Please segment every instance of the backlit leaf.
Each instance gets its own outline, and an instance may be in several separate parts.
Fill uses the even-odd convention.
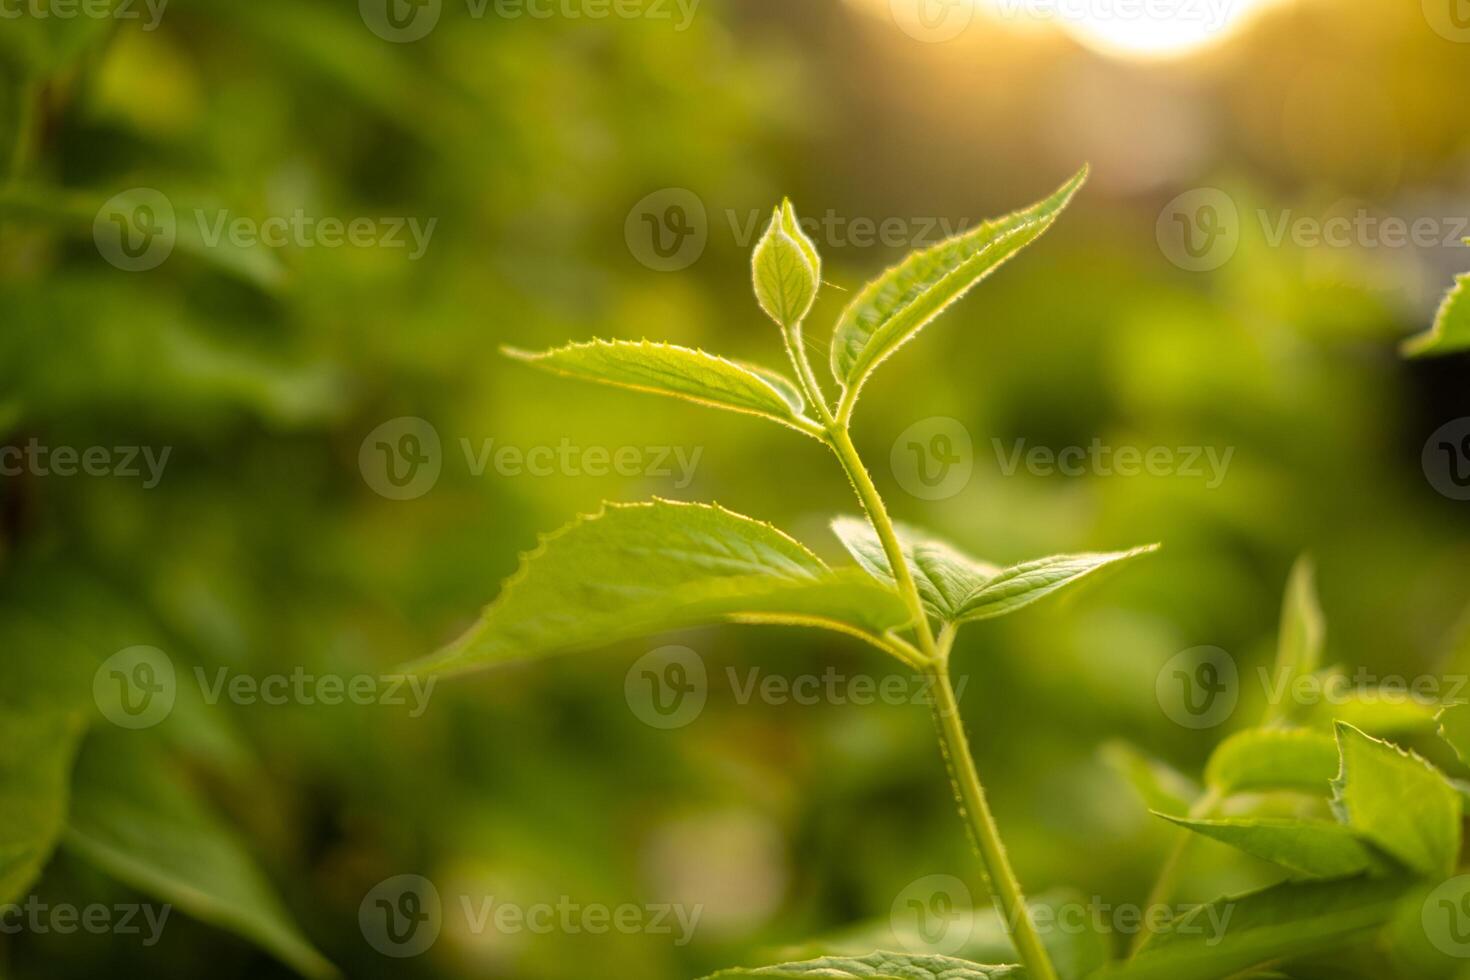
[[[1020,980],[1022,975],[1016,966],[984,966],[946,956],[883,952],[876,952],[862,957],[829,956],[807,961],[757,968],[738,968],[720,971],[704,979],[746,977],[785,978],[831,978],[835,980],[852,980],[857,977],[866,980]]]
[[[1224,795],[1243,792],[1288,789],[1326,795],[1339,769],[1339,755],[1336,743],[1332,737],[1313,730],[1272,728],[1246,730],[1229,737],[1216,748],[1206,767],[1206,783]]]
[[[970,558],[943,541],[899,524],[896,528],[900,545],[926,608],[931,614],[944,621],[953,620],[965,599],[1001,571],[999,567]],[[833,531],[856,561],[871,575],[890,586],[894,584],[892,570],[880,540],[868,521],[857,517],[839,517],[832,522]]]
[[[958,609],[958,621],[963,622],[992,618],[1013,612],[1068,586],[1105,567],[1156,551],[1159,546],[1155,544],[1119,552],[1058,555],[1027,562],[1004,569],[965,597]]]
[[[550,652],[601,646],[623,639],[718,621],[779,622],[826,627],[869,637],[906,624],[908,616],[899,596],[856,570],[835,573],[802,545],[769,525],[714,506],[657,500],[640,504],[608,504],[601,512],[578,520],[543,540],[486,610],[479,623],[455,643],[415,668],[427,671],[458,671]]]
[[[1389,743],[1375,739],[1346,724],[1337,725],[1342,770],[1333,782],[1333,808],[1342,822],[1408,866],[1425,875],[1447,874],[1455,867],[1460,853],[1462,798],[1456,789],[1428,762]]]
[[[1002,263],[1047,231],[1087,177],[1085,167],[1053,194],[1028,208],[984,224],[930,248],[916,252],[863,288],[842,314],[835,329],[831,352],[832,375],[848,390],[858,390],[878,365]]]
[[[711,406],[763,417],[794,427],[800,417],[801,401],[794,385],[769,369],[756,369],[706,352],[663,343],[595,340],[536,353],[504,348],[504,354],[555,374],[630,389],[667,395]]]
[[[1188,819],[1161,813],[1157,815],[1180,826],[1307,877],[1332,878],[1349,877],[1371,871],[1381,871],[1391,867],[1350,829],[1331,822],[1268,818],[1234,818],[1214,820]]]

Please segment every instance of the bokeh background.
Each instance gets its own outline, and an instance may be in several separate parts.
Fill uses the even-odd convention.
[[[729,677],[889,676],[895,667],[840,638],[783,628],[713,628],[441,682],[421,715],[390,705],[204,703],[193,675],[381,675],[457,636],[542,533],[606,500],[711,499],[789,530],[838,561],[827,519],[856,509],[838,469],[813,443],[761,421],[545,377],[497,353],[594,337],[663,339],[781,366],[777,334],[750,296],[747,253],[770,204],[789,193],[826,258],[826,287],[807,330],[819,356],[851,291],[917,244],[1038,199],[1090,161],[1092,181],[1055,228],[888,363],[864,394],[855,433],[894,512],[996,562],[1162,541],[1163,552],[1083,592],[964,634],[954,660],[978,762],[1026,887],[1139,903],[1172,840],[1109,764],[1103,746],[1123,738],[1192,775],[1220,736],[1255,719],[1288,566],[1303,551],[1316,556],[1332,660],[1406,678],[1453,672],[1470,579],[1470,520],[1430,434],[1470,414],[1465,358],[1407,362],[1397,345],[1428,325],[1470,236],[1470,24],[1457,0],[1240,0],[1211,9],[1209,25],[1122,17],[1097,2],[1048,19],[1043,4],[740,0],[631,5],[636,17],[569,0],[544,17],[450,0],[413,7],[305,0],[171,0],[159,17],[38,17],[33,4],[1,22],[0,441],[11,447],[147,447],[170,454],[160,480],[23,470],[0,477],[0,671],[11,777],[22,753],[56,753],[61,772],[117,774],[108,753],[147,752],[143,766],[227,826],[309,942],[349,977],[684,978],[889,921],[906,889],[937,874],[979,881],[922,705],[741,701]],[[153,947],[126,936],[0,935],[0,972],[15,977],[293,975],[259,945],[179,911]],[[700,906],[692,942],[661,933],[468,929],[458,896],[516,904]],[[209,244],[194,216],[264,219],[293,215],[435,221],[426,247]],[[1224,477],[1006,472],[1018,439],[1028,446],[1193,447],[1231,453]],[[96,665],[137,644],[163,650],[179,673],[179,700],[166,721],[142,731],[118,729],[92,703]],[[413,958],[384,957],[359,925],[359,905],[379,882],[408,873],[432,880],[446,905],[438,941]],[[1176,724],[1156,694],[1161,668],[1201,644],[1228,650],[1245,678],[1238,711],[1203,731]],[[647,725],[624,684],[638,657],[672,642],[696,651],[711,678],[704,710],[676,731]],[[23,893],[68,903],[139,901],[138,882],[90,858],[73,833]],[[424,419],[441,441],[432,487],[395,500],[364,441],[402,418]],[[177,244],[159,265],[134,271],[108,245],[109,218],[142,187],[174,209]],[[969,440],[968,477],[935,500],[905,467],[913,425],[951,418]],[[1194,899],[1270,881],[1270,872],[1200,847],[1183,888]],[[545,476],[473,464],[487,446],[575,448]],[[637,450],[638,474],[588,476],[586,450]],[[1422,242],[1396,243],[1382,219],[1427,220]],[[1316,243],[1309,227],[1337,215],[1355,218],[1351,234]],[[689,480],[654,459],[664,448],[697,460]],[[36,720],[58,702],[72,713],[49,729]]]

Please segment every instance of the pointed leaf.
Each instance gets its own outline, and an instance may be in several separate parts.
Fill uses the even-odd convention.
[[[943,541],[903,525],[896,525],[899,543],[927,610],[941,620],[948,622],[956,618],[959,607],[965,599],[1000,571],[999,567],[970,558]],[[895,585],[892,570],[880,540],[867,520],[856,517],[839,517],[832,522],[832,529],[847,550],[868,573],[889,586]]]
[[[1297,561],[1290,574],[1283,603],[1276,662],[1276,679],[1279,684],[1290,685],[1300,677],[1312,674],[1320,668],[1325,636],[1324,618],[1316,594],[1314,565],[1305,557]],[[1291,702],[1285,698],[1271,705],[1266,715],[1269,722],[1288,713]]]
[[[1065,587],[1104,567],[1156,551],[1160,545],[1153,544],[1121,552],[1060,555],[1031,561],[1005,569],[968,595],[958,609],[958,622],[967,622],[995,617],[1016,611]]]
[[[503,347],[504,354],[562,376],[670,396],[711,406],[763,417],[800,428],[799,396],[793,401],[794,385],[788,381],[783,386],[770,380],[777,373],[766,369],[758,371],[719,356],[674,345],[648,342],[594,340],[536,353]]]
[[[1164,816],[1186,816],[1201,792],[1199,787],[1190,779],[1164,763],[1146,755],[1136,747],[1123,741],[1112,741],[1102,746],[1101,755],[1107,765],[1129,782],[1149,810]]]
[[[1315,699],[1301,720],[1305,723],[1329,730],[1338,722],[1343,722],[1374,736],[1396,737],[1433,731],[1441,705],[1404,686],[1396,688],[1382,688],[1355,686],[1345,672],[1338,668],[1319,673],[1322,694]]]
[[[1456,704],[1442,709],[1437,719],[1440,725],[1439,734],[1454,750],[1461,762],[1470,765],[1470,704]]]
[[[31,886],[52,854],[65,825],[71,767],[83,729],[81,712],[38,710],[17,712],[0,712],[0,905],[17,898]]]
[[[1403,349],[1407,356],[1422,356],[1446,354],[1470,349],[1470,274],[1457,277],[1456,284],[1446,296],[1438,311],[1435,322],[1431,330],[1411,338],[1405,342]]]
[[[834,376],[847,390],[859,389],[876,366],[996,268],[1048,230],[1088,175],[1085,167],[1052,195],[1031,207],[985,224],[909,257],[863,288],[842,314],[834,331],[830,365]]]
[[[1336,727],[1341,759],[1341,771],[1333,783],[1333,808],[1342,822],[1409,867],[1425,875],[1446,875],[1454,869],[1460,853],[1462,800],[1457,790],[1428,762],[1389,743],[1371,737],[1344,723]]]
[[[110,732],[94,735],[84,747],[77,766],[73,806],[63,846],[127,884],[179,907],[194,917],[254,941],[307,977],[334,977],[337,971],[299,933],[244,845],[170,768],[171,760],[143,735]]]
[[[1223,795],[1245,792],[1287,789],[1326,795],[1339,769],[1339,754],[1335,739],[1319,732],[1302,729],[1249,729],[1229,737],[1216,748],[1206,768],[1206,783]]]
[[[718,621],[785,622],[827,627],[867,637],[907,624],[907,612],[897,594],[854,570],[834,573],[802,545],[772,527],[715,506],[658,500],[641,504],[607,504],[602,512],[581,518],[549,537],[528,556],[477,625],[451,646],[414,668],[427,671],[456,671],[557,651],[603,646],[618,640]]]
[[[1412,886],[1411,878],[1374,879],[1362,878],[1336,882],[1289,882],[1243,896],[1218,899],[1172,921],[1166,931],[1151,936],[1132,960],[1112,965],[1093,974],[1089,980],[1218,980],[1266,963],[1334,950],[1346,943],[1356,943],[1392,919],[1402,895]]]
[[[1237,818],[1213,820],[1190,819],[1159,813],[1161,817],[1180,826],[1306,877],[1331,878],[1349,877],[1364,873],[1385,871],[1393,866],[1380,857],[1349,828],[1329,822],[1266,818]]]
[[[746,977],[783,978],[830,978],[834,980],[989,980],[1021,980],[1022,974],[1017,966],[984,966],[942,955],[876,952],[862,957],[829,956],[806,961],[758,968],[738,968],[720,971],[703,979]]]

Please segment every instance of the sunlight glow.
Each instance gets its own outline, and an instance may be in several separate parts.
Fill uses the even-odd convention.
[[[920,40],[940,43],[999,23],[1017,30],[1054,25],[1090,48],[1110,55],[1141,59],[1181,57],[1211,47],[1238,33],[1254,14],[1284,0],[860,0],[871,12],[890,17],[903,31]]]

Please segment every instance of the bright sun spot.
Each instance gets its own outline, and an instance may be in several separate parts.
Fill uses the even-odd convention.
[[[890,16],[904,31],[921,40],[940,42],[1001,22],[1021,29],[1054,26],[1067,32],[1084,45],[1109,54],[1143,59],[1180,57],[1219,43],[1239,31],[1254,13],[1284,0],[863,0],[872,12]]]
[[[1083,44],[1106,52],[1144,57],[1167,57],[1183,55],[1221,42],[1240,29],[1254,11],[1268,0],[1075,0],[1062,0],[1056,6],[1058,23]],[[1009,0],[986,0],[997,4]]]

